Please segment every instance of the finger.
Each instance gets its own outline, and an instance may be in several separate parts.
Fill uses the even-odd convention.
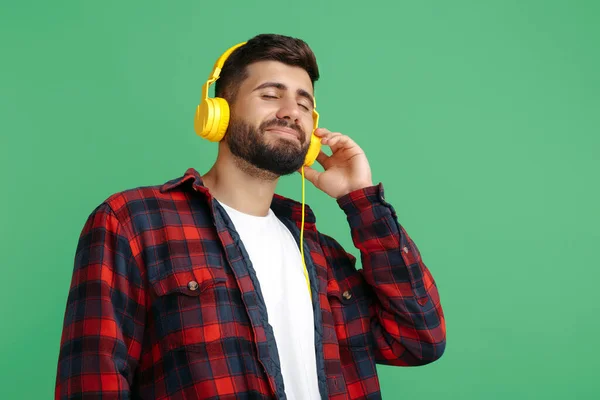
[[[328,143],[334,138],[343,135],[339,132],[326,132],[322,138],[321,142],[326,144]]]
[[[340,133],[336,132],[329,134],[321,141],[324,141],[329,144],[334,142],[335,141],[340,139],[338,138],[345,136]]]
[[[325,166],[323,165],[330,157],[321,150],[320,151],[318,155],[317,155],[316,160],[321,166]]]
[[[326,135],[331,132],[328,129],[320,127],[321,128],[317,128],[314,133],[315,133],[316,136],[322,137]]]
[[[322,172],[317,171],[311,167],[305,166],[304,167],[304,177],[311,182],[311,183],[316,184],[317,181],[321,173]]]
[[[330,147],[333,152],[337,151],[343,148],[349,148],[355,145],[355,143],[347,136],[343,135],[333,136],[332,138],[327,140],[325,144]]]

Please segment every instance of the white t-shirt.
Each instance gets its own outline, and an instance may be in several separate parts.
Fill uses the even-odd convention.
[[[228,214],[238,232],[255,270],[266,305],[269,323],[273,329],[279,355],[286,394],[288,399],[293,400],[319,399],[314,338],[314,320],[312,305],[304,273],[300,250],[296,241],[289,230],[269,208],[268,216],[262,217],[245,214],[219,202]]]

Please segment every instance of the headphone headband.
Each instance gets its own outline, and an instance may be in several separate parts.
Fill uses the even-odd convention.
[[[242,42],[230,48],[223,53],[218,59],[215,63],[213,70],[209,78],[212,82],[219,78],[222,69],[225,62],[232,52],[238,48],[246,44],[248,42]]]
[[[203,86],[202,91],[202,100],[207,99],[208,97],[208,92],[209,86],[219,78],[222,69],[225,62],[232,52],[238,48],[246,44],[248,42],[243,42],[233,46],[227,50],[219,57],[215,63],[212,71],[209,78]]]

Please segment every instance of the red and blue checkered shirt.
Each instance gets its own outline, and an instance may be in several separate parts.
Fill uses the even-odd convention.
[[[139,187],[112,195],[92,212],[83,228],[76,250],[75,263],[65,311],[56,379],[55,399],[286,399],[275,340],[254,269],[226,211],[213,199],[196,170],[190,168],[183,176],[158,186]],[[384,200],[382,183],[352,192],[337,200],[348,220],[354,245],[361,251],[362,270],[355,267],[356,259],[335,240],[317,230],[313,212],[306,206],[304,241],[306,262],[311,284],[319,392],[323,399],[381,399],[376,363],[399,366],[414,366],[430,363],[441,357],[445,348],[445,322],[437,287],[417,248],[399,222],[393,207]],[[276,194],[270,207],[300,243],[301,204]]]

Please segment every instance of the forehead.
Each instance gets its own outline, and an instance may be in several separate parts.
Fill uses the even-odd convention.
[[[301,88],[312,95],[313,89],[310,77],[306,71],[302,67],[291,66],[275,61],[258,61],[247,66],[248,77],[241,86],[246,90],[251,90],[262,83],[270,81],[283,84],[293,91]]]

